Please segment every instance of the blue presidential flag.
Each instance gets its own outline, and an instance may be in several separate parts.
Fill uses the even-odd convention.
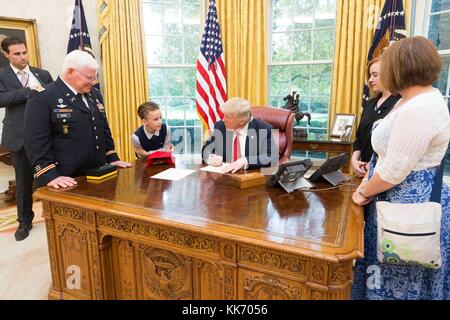
[[[95,58],[93,53],[88,29],[83,7],[81,0],[75,0],[75,4],[71,28],[69,38],[67,53],[78,49],[83,50],[88,52]],[[100,85],[98,82],[95,86],[100,91]]]
[[[385,4],[380,17],[374,37],[373,42],[368,55],[368,62],[377,57],[392,43],[403,38],[407,37],[405,18],[405,14],[402,0],[386,0]],[[363,106],[369,99],[369,88],[366,81],[364,89]]]
[[[90,38],[83,7],[81,0],[75,0],[75,4],[72,23],[69,38],[67,53],[78,49],[87,51],[92,54],[92,48]]]

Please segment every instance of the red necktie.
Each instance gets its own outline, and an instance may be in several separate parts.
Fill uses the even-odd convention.
[[[239,134],[237,131],[235,134],[233,150],[233,161],[235,161],[241,158],[240,144],[239,139]]]

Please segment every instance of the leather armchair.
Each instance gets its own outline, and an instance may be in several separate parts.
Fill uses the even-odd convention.
[[[287,110],[283,109],[268,107],[252,107],[252,114],[254,118],[264,121],[269,124],[275,129],[278,129],[278,136],[274,132],[274,138],[278,141],[279,151],[279,160],[280,164],[281,164],[289,160],[292,152],[293,146],[293,122],[295,117],[294,113]]]

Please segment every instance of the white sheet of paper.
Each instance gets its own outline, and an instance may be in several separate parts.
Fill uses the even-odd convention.
[[[179,169],[175,168],[170,168],[158,174],[151,177],[151,178],[158,179],[176,181],[180,180],[195,172],[196,170]]]
[[[212,172],[217,173],[224,174],[224,172],[225,168],[230,164],[228,163],[223,163],[222,166],[218,167],[211,166],[207,166],[200,169],[202,171]]]

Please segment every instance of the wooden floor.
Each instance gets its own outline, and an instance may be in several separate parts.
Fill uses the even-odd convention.
[[[39,222],[34,224],[32,229],[28,238],[19,242],[15,241],[14,234],[16,227],[12,227],[0,232],[0,300],[20,300],[27,299],[34,300],[47,299],[48,291],[51,281],[51,277],[46,235],[45,230],[45,223]],[[0,192],[6,191],[8,184],[8,180],[14,179],[14,173],[12,167],[8,167],[0,162]],[[4,206],[0,207],[0,214],[15,212],[15,206]],[[36,215],[41,215],[41,203],[36,203],[35,210]]]

